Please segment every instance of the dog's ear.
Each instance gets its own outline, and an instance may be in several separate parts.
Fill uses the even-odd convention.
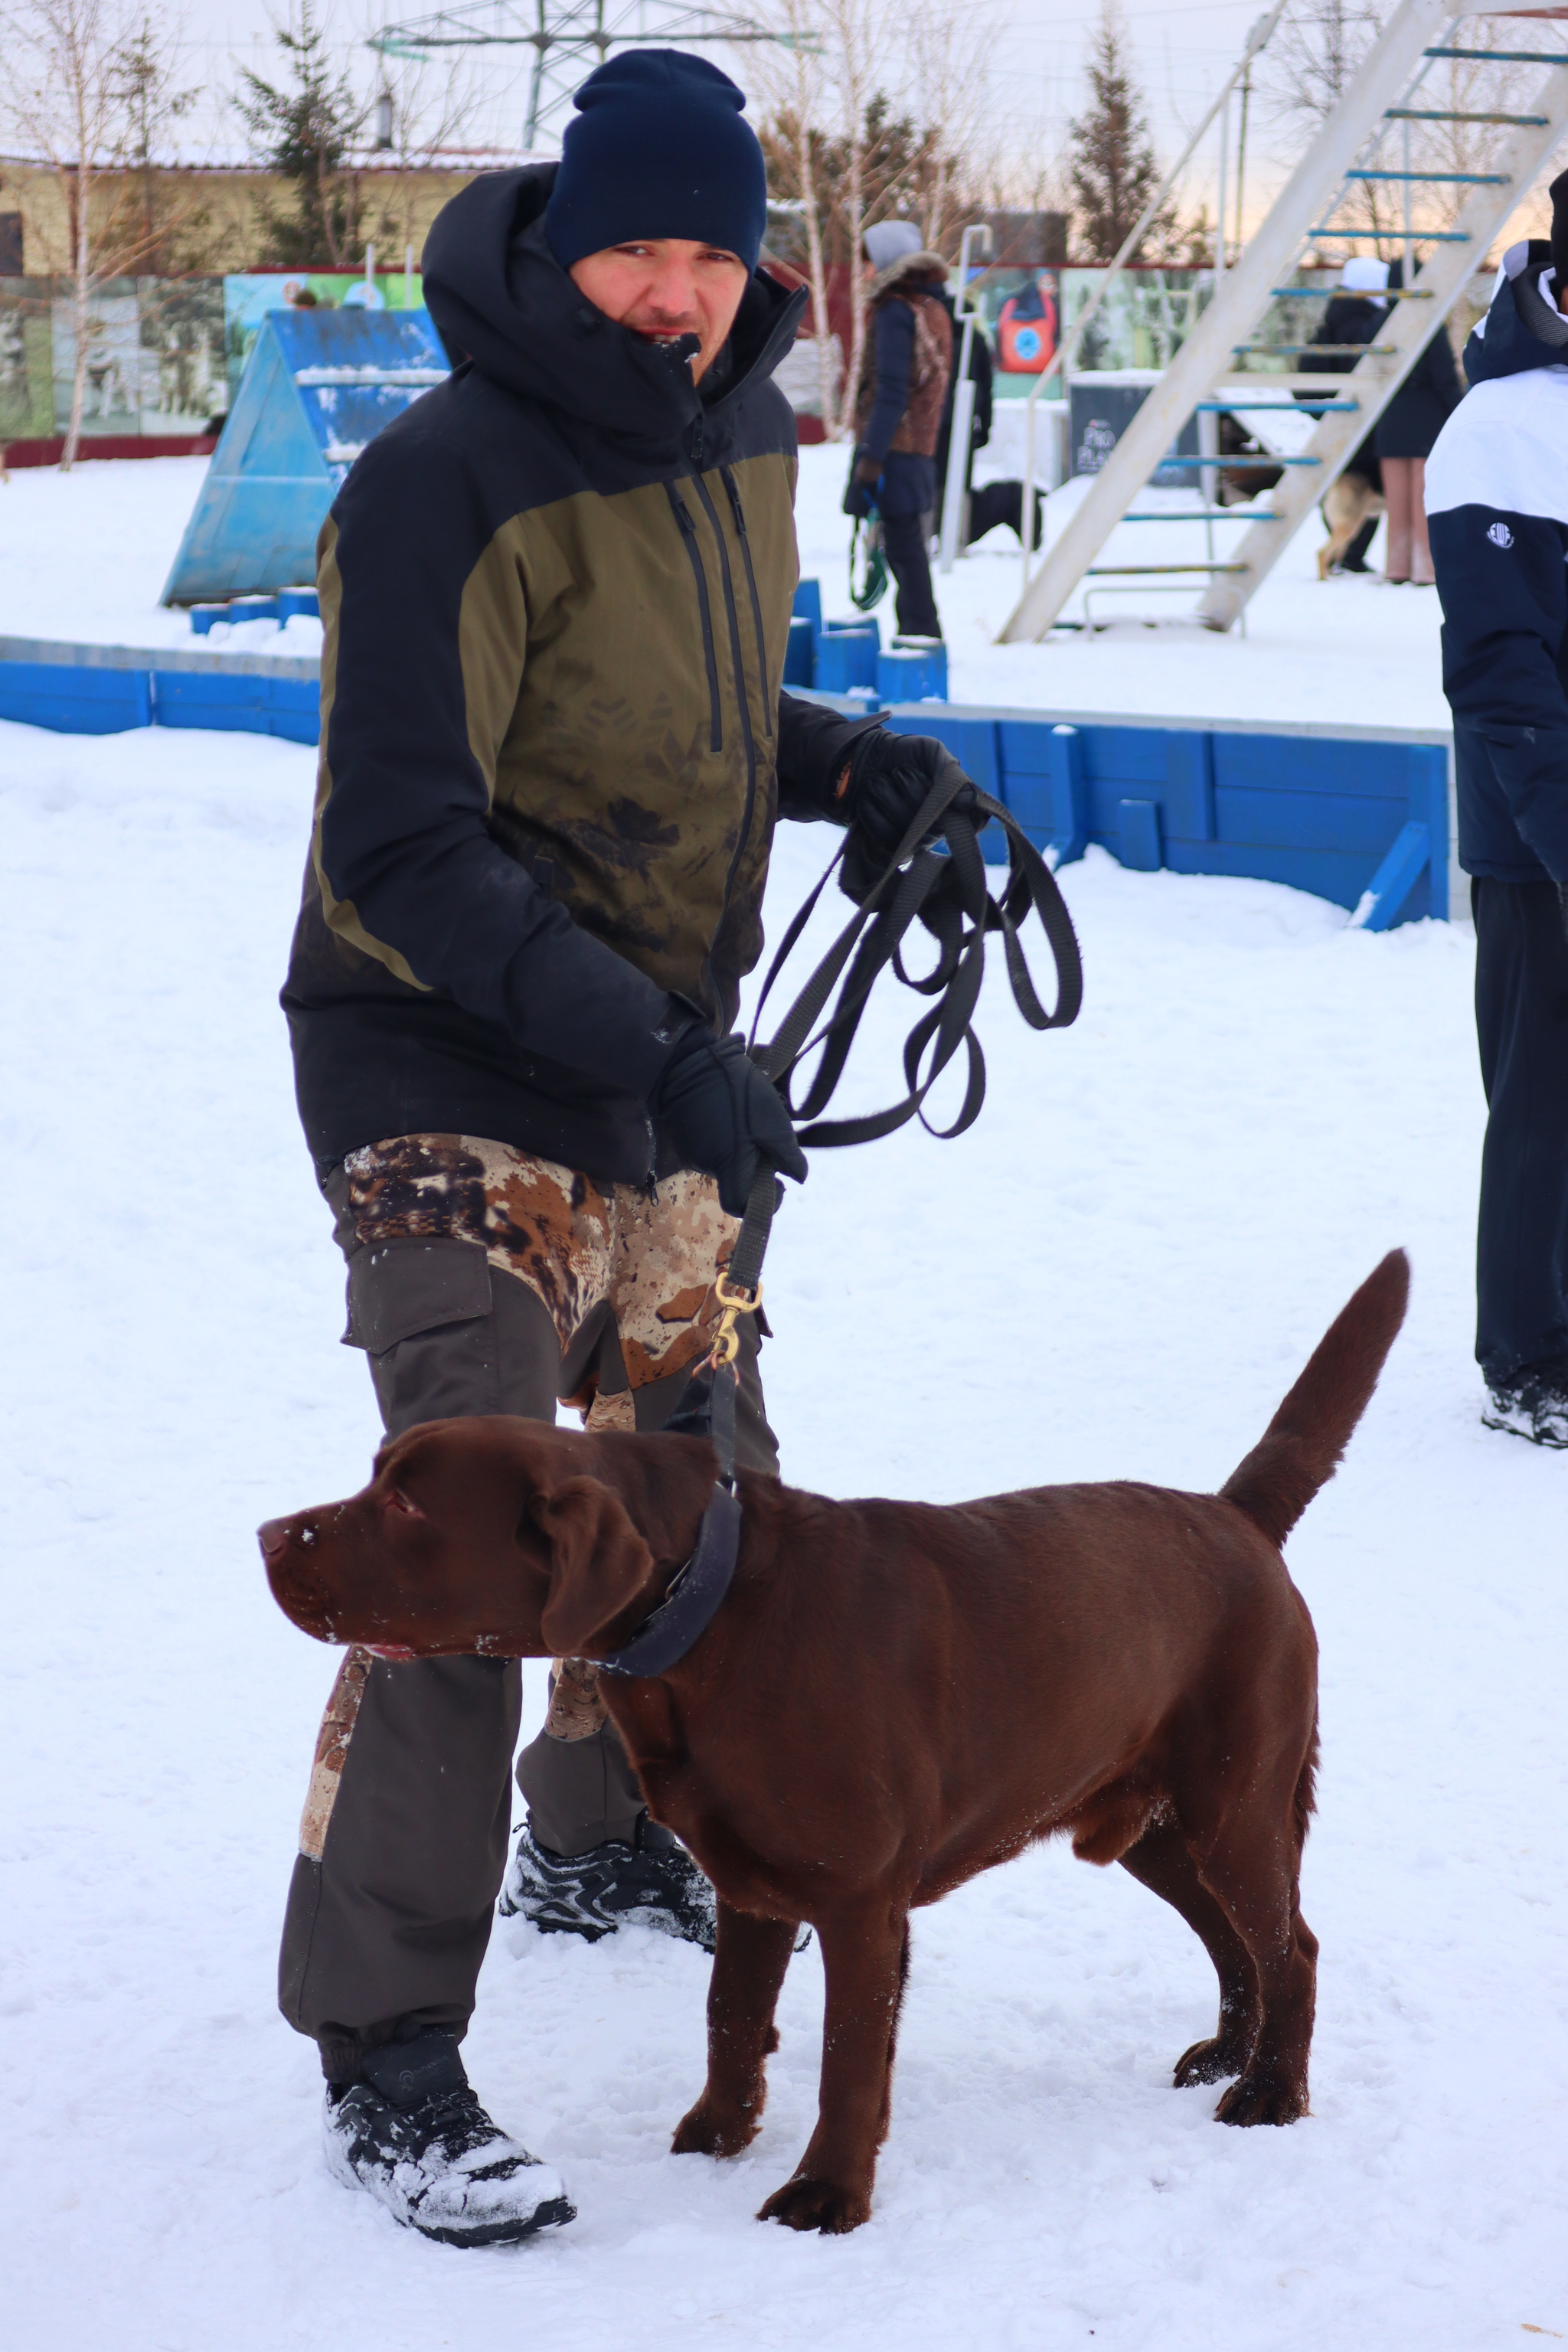
[[[653,1556],[615,1491],[596,1479],[578,1476],[531,1499],[530,1513],[550,1543],[552,1556],[550,1594],[542,1616],[542,1633],[554,1656],[580,1655],[586,1642],[631,1603],[654,1570]]]

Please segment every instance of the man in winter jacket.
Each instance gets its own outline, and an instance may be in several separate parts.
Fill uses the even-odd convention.
[[[900,634],[940,638],[942,631],[931,580],[928,543],[934,529],[937,495],[935,455],[952,362],[952,318],[942,298],[947,266],[939,256],[922,250],[919,232],[910,222],[877,223],[864,234],[870,279],[868,332],[855,400],[856,453],[844,509],[861,516],[874,504],[882,522],[885,550],[897,584],[896,616]]]
[[[660,50],[617,56],[584,84],[561,163],[480,177],[442,213],[425,248],[425,293],[454,371],[368,446],[321,531],[322,732],[315,827],[284,999],[304,1129],[348,1263],[348,1343],[365,1351],[388,1433],[438,1416],[512,1412],[552,1420],[565,1399],[597,1430],[660,1428],[714,1335],[714,1285],[758,1170],[807,1172],[780,1097],[729,1032],[762,941],[760,910],[775,814],[851,824],[869,864],[885,863],[949,755],[779,692],[795,578],[794,415],[770,379],[805,302],[754,270],[765,215],[763,162],[737,88],[704,60]],[[310,1786],[279,1960],[283,2013],[321,2046],[330,2167],[424,2233],[460,2245],[510,2241],[573,2217],[561,2179],[499,2130],[468,2086],[459,2053],[504,1870],[521,1688],[518,1663],[476,1656],[395,1664],[351,1650],[329,1704]],[[628,1916],[710,1944],[712,1889],[655,1823],[583,1662],[557,1661],[546,1725],[517,1769],[529,1808],[505,1899],[541,1926],[601,1937]],[[752,1469],[777,1470],[751,1337],[743,1364],[736,1454]]]
[[[1482,1160],[1478,1260],[1478,1357],[1487,1383],[1486,1423],[1557,1447],[1568,1445],[1568,173],[1553,184],[1552,240],[1518,244],[1506,255],[1489,313],[1464,354],[1471,389],[1442,430],[1426,467],[1426,508],[1442,611],[1444,683],[1454,718],[1460,862],[1470,876],[1478,949],[1476,998],[1480,1061],[1489,1112]]]

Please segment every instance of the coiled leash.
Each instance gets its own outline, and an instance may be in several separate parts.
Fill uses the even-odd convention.
[[[941,1139],[955,1138],[973,1125],[985,1097],[985,1064],[972,1022],[984,980],[986,940],[1000,931],[1013,997],[1026,1024],[1039,1032],[1071,1025],[1082,1005],[1082,963],[1071,919],[1048,865],[1005,805],[973,784],[955,764],[931,789],[887,866],[810,976],[767,1044],[757,1043],[763,1007],[850,843],[847,838],[785,932],[764,981],[747,1050],[780,1088],[802,1144],[831,1149],[875,1140],[916,1118]],[[755,1178],[731,1260],[714,1285],[721,1316],[711,1350],[697,1368],[666,1430],[709,1438],[720,1470],[693,1553],[634,1640],[599,1663],[603,1671],[656,1676],[687,1654],[717,1613],[735,1570],[741,1528],[734,1453],[741,1318],[763,1306],[762,1267],[783,1186],[770,1165]],[[903,1058],[907,1093],[880,1112],[837,1119],[821,1118],[838,1085],[873,986],[889,964],[904,985],[934,1001],[908,1034]],[[1018,933],[1031,911],[1039,916],[1057,976],[1055,1009],[1046,1012],[1033,983]],[[924,1100],[963,1045],[967,1055],[967,1084],[959,1113],[950,1126],[936,1129],[925,1116]],[[990,895],[976,836],[978,816],[1001,824],[1008,844],[1009,877],[998,898]],[[937,944],[937,959],[930,973],[913,977],[901,961],[905,938],[917,918]],[[820,1047],[822,1056],[797,1105],[793,1088],[803,1060]],[[947,855],[921,845],[939,831]]]
[[[868,517],[855,519],[852,530],[849,560],[849,593],[853,604],[860,613],[868,613],[876,607],[886,593],[889,576],[882,520],[873,505]]]

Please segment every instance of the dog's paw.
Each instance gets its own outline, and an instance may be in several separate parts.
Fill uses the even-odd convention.
[[[719,2158],[740,2155],[760,2130],[760,2117],[748,2110],[723,2114],[710,2105],[705,2093],[677,2126],[671,2144],[672,2154],[699,2154]]]
[[[1215,2119],[1225,2124],[1244,2126],[1258,2125],[1286,2126],[1293,2123],[1309,2112],[1305,2091],[1278,2074],[1260,2072],[1245,2074],[1224,2094],[1215,2109]]]
[[[1215,2037],[1194,2043],[1177,2060],[1173,2075],[1173,2085],[1179,2088],[1212,2084],[1231,2078],[1240,2074],[1245,2066],[1247,2053]]]
[[[868,2193],[852,2190],[832,2182],[807,2178],[792,2179],[767,2200],[756,2217],[761,2221],[774,2220],[798,2231],[816,2231],[823,2234],[846,2233],[860,2226],[870,2217],[871,2200]]]

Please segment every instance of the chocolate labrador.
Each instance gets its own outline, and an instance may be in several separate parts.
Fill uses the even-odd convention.
[[[707,2087],[675,2132],[675,2151],[735,2155],[759,2130],[776,2000],[800,1921],[820,1936],[827,1986],[818,2123],[795,2174],[761,2209],[791,2227],[844,2232],[868,2217],[909,1953],[908,1914],[1040,1838],[1066,1831],[1082,1859],[1121,1865],[1177,1909],[1207,1948],[1220,1982],[1218,2030],[1177,2061],[1177,2084],[1231,2081],[1215,2111],[1226,2124],[1286,2124],[1306,2113],[1317,1945],[1298,1907],[1298,1880],[1317,1756],[1316,1638],[1279,1548],[1342,1456],[1405,1313],[1409,1266],[1398,1251],[1388,1255],[1332,1325],[1258,1444],[1215,1496],[1121,1482],[1039,1488],[949,1507],[886,1500],[837,1502],[744,1474],[739,1564],[716,1617],[688,1654],[658,1675],[600,1678],[654,1815],[687,1842],[720,1894]],[[607,1656],[638,1631],[691,1555],[714,1487],[714,1454],[693,1436],[573,1433],[517,1417],[428,1423],[384,1447],[369,1487],[351,1499],[268,1524],[260,1538],[274,1595],[294,1622],[317,1638],[403,1658],[453,1654]]]

